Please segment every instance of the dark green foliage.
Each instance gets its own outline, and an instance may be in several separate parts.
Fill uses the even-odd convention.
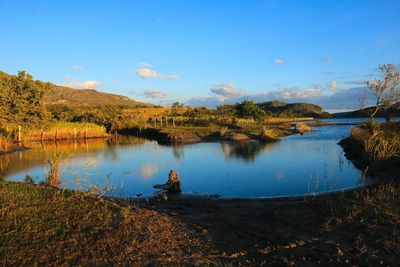
[[[256,104],[266,112],[270,114],[270,116],[275,116],[288,118],[303,117],[326,118],[332,117],[330,116],[332,115],[326,112],[320,107],[316,105],[305,103],[292,103],[288,104],[280,101],[273,101],[269,102],[265,102]]]
[[[184,106],[185,105],[179,102],[174,102],[171,106],[171,108],[179,108]]]
[[[235,113],[236,117],[241,118],[253,119],[260,122],[264,121],[265,117],[265,112],[261,109],[252,101],[248,100],[245,100],[240,103],[235,104],[234,109],[235,107]]]
[[[224,117],[232,117],[234,115],[235,111],[235,106],[233,105],[228,104],[224,104],[217,107],[216,111],[219,116]]]
[[[1,114],[0,121],[0,127],[15,127],[18,125],[31,128],[41,128],[49,124],[50,115],[45,109],[43,100],[45,91],[33,80],[32,76],[23,71],[19,71],[17,76],[9,76],[1,73],[0,80],[0,110]]]

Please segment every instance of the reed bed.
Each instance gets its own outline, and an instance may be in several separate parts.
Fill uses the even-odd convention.
[[[265,123],[287,123],[294,122],[307,121],[311,121],[315,119],[312,117],[300,117],[298,118],[269,118],[265,119]]]
[[[312,131],[312,128],[306,124],[304,123],[297,123],[295,126],[295,130],[299,133],[303,134],[303,133]]]
[[[389,127],[392,125],[379,125],[372,131],[369,127],[365,126],[356,127],[352,129],[350,133],[350,137],[361,145],[365,155],[371,162],[375,161],[379,161],[386,160],[391,158],[400,157],[400,140],[399,129],[393,127]]]
[[[51,126],[51,128],[47,130],[34,130],[29,132],[25,135],[23,139],[32,141],[45,140],[59,140],[78,139],[93,138],[108,137],[105,127],[101,126],[91,123],[84,123],[64,122],[60,122]]]

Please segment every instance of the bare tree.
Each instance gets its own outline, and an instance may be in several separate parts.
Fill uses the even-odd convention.
[[[372,127],[374,124],[374,117],[380,110],[384,110],[388,108],[400,100],[400,72],[395,64],[382,64],[378,68],[382,75],[382,79],[375,79],[367,83],[368,87],[375,97],[376,101],[375,106],[370,114],[370,122]]]

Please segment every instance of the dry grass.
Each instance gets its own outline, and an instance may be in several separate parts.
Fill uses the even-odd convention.
[[[302,134],[303,133],[312,131],[312,128],[306,124],[304,123],[298,123],[295,125],[295,129],[297,132]]]
[[[340,265],[359,266],[398,266],[400,237],[398,226],[400,222],[400,187],[396,184],[389,184],[356,193],[317,198],[281,201],[275,200],[227,201],[203,198],[197,199],[181,199],[174,201],[150,203],[152,207],[159,205],[159,210],[140,208],[133,203],[127,204],[76,192],[51,189],[45,187],[19,183],[1,182],[0,188],[0,265],[114,265],[157,266],[161,265],[178,266],[206,265],[219,266],[335,266]]]
[[[264,127],[260,135],[260,140],[263,141],[268,142],[275,141],[279,140],[279,135],[277,134],[275,129],[271,128]]]
[[[354,255],[365,256],[369,255],[373,261],[388,261],[386,257],[380,257],[382,254],[399,256],[400,248],[400,188],[398,184],[390,183],[356,193],[354,198],[343,198],[331,203],[331,215],[326,218],[324,225],[324,231],[340,237],[347,232],[353,232],[354,240],[353,238],[354,245],[351,252]]]
[[[223,136],[228,132],[228,128],[226,127],[221,127],[218,132],[219,132],[220,137],[221,136]]]
[[[56,140],[79,139],[90,138],[107,137],[106,128],[92,123],[84,123],[64,122],[60,122],[53,125],[47,130],[39,130],[31,131],[23,136],[23,140]]]
[[[311,121],[315,119],[312,117],[300,117],[298,118],[268,118],[264,121],[267,123],[286,123],[302,121]]]
[[[189,229],[187,225],[178,219],[151,210],[139,209],[132,205],[126,207],[111,200],[89,196],[81,193],[59,190],[19,183],[0,182],[0,266],[33,266],[40,265],[67,266],[71,265],[90,266],[126,265],[139,266],[149,265],[153,266],[185,264],[206,265],[211,261],[212,257],[209,249],[198,233]]]
[[[373,133],[369,138],[364,141],[365,150],[368,154],[370,160],[372,161],[381,160],[385,160],[391,158],[400,156],[400,136],[387,137],[382,131]]]
[[[47,169],[45,177],[46,178],[46,182],[49,186],[56,187],[60,185],[61,184],[60,173],[62,169],[64,162],[65,164],[66,159],[62,153],[56,153],[52,155],[48,161]]]
[[[363,152],[366,156],[370,162],[386,160],[391,158],[400,157],[400,130],[396,127],[389,127],[392,125],[379,125],[372,131],[368,126],[361,126],[353,128],[350,133],[350,137],[361,145]]]

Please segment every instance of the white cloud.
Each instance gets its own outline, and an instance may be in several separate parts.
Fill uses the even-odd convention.
[[[63,86],[68,87],[76,89],[96,89],[96,88],[101,86],[103,84],[101,83],[93,80],[83,81],[82,82],[70,76],[66,75],[64,78],[64,83],[59,85]]]
[[[165,98],[169,96],[168,94],[160,91],[161,90],[153,89],[149,89],[144,92],[144,95],[149,98]]]
[[[222,97],[235,97],[243,95],[243,93],[237,90],[236,90],[234,86],[230,84],[216,84],[218,85],[214,85],[212,89],[210,89],[211,92]]]
[[[336,90],[337,88],[337,82],[336,81],[332,81],[328,83],[328,89],[331,90]]]
[[[169,76],[164,76],[165,79],[170,80],[179,80],[179,76],[177,75],[167,75]]]
[[[267,93],[267,95],[275,99],[287,99],[285,100],[292,99],[302,99],[316,97],[321,95],[321,89],[317,86],[313,86],[312,88],[304,89],[294,87],[292,88],[286,88],[282,90],[277,91],[273,91],[269,93]]]
[[[274,62],[275,63],[273,64],[280,65],[284,64],[284,60],[282,59],[275,59]]]
[[[374,99],[367,86],[357,87],[347,89],[335,90],[329,95],[324,95],[323,91],[319,85],[314,85],[308,88],[293,87],[263,93],[249,94],[242,94],[241,96],[223,97],[225,96],[216,95],[205,97],[197,97],[189,99],[186,103],[192,106],[203,106],[212,108],[222,104],[232,104],[240,102],[246,99],[251,100],[257,103],[269,101],[278,100],[290,103],[297,103],[299,102],[315,104],[320,106],[327,111],[350,110],[359,109],[360,107],[359,98],[365,98],[366,100],[365,106],[369,106],[374,104]]]
[[[131,72],[130,73],[145,79],[152,78],[164,80],[177,80],[180,78],[176,75],[166,75],[158,73],[155,71],[149,68],[139,68],[141,69],[129,71]]]
[[[151,64],[142,62],[138,62],[140,63],[137,63],[137,66],[140,68],[150,68],[151,66]]]
[[[314,87],[304,89],[298,88],[286,88],[282,90],[277,90],[266,93],[252,94],[247,94],[240,92],[237,94],[232,94],[229,96],[227,96],[226,92],[219,92],[225,94],[224,96],[220,94],[215,96],[207,97],[197,97],[189,99],[188,102],[189,105],[198,106],[214,107],[219,105],[223,103],[231,104],[235,103],[240,102],[245,99],[252,100],[256,102],[260,102],[276,100],[292,101],[304,101],[308,99],[319,97],[321,96],[322,92],[321,88],[317,85],[312,86]]]
[[[130,72],[142,78],[161,78],[161,75],[154,71],[148,68],[142,68],[135,71],[132,71]]]
[[[101,86],[102,84],[100,82],[94,81],[85,81],[81,82],[75,82],[64,84],[64,86],[65,86],[77,89],[96,89],[96,88]]]
[[[70,68],[74,71],[76,71],[80,72],[85,71],[85,68],[81,66],[73,65],[75,66],[73,66]]]

